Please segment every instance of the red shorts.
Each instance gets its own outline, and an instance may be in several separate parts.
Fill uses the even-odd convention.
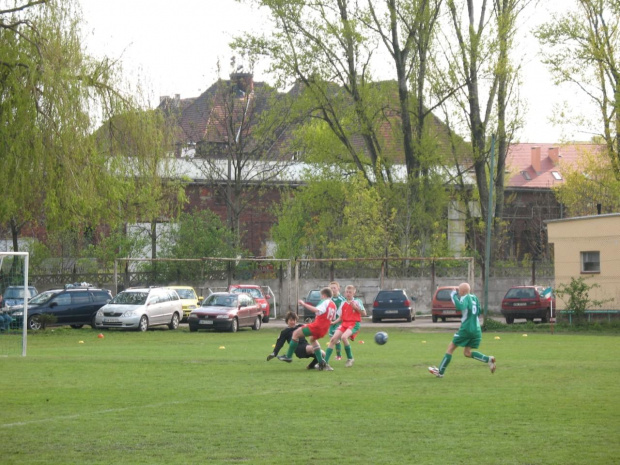
[[[323,337],[328,333],[330,325],[328,320],[327,325],[320,323],[315,322],[304,325],[303,329],[303,333],[307,336],[311,336],[315,341]],[[306,334],[309,330],[310,334]]]

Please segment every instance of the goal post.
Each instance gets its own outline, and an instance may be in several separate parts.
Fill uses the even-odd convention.
[[[25,358],[27,351],[27,326],[26,322],[28,317],[28,306],[29,256],[29,252],[0,252],[0,270],[3,270],[4,259],[8,257],[22,257],[24,261],[23,270],[23,292],[24,298],[21,334],[21,355]],[[2,344],[0,344],[0,353],[3,355],[9,355],[14,349],[19,354],[19,337],[13,337],[20,333],[15,334],[9,329],[0,335],[2,339]],[[1,291],[4,292],[7,287],[3,281],[1,284]],[[17,342],[17,350],[15,347],[14,342]]]

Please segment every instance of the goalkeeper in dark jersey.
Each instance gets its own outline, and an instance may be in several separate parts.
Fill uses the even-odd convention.
[[[273,351],[267,357],[267,362],[276,357],[286,342],[290,344],[294,330],[304,325],[298,324],[298,315],[290,311],[285,316],[286,329],[282,330],[277,340]],[[312,345],[308,343],[304,337],[300,337],[299,344],[295,350],[295,353],[298,358],[312,358],[312,360],[306,369],[314,369],[318,362],[314,355],[315,349]]]
[[[472,349],[478,349],[482,338],[482,333],[479,321],[480,304],[478,299],[475,295],[470,293],[470,285],[467,283],[461,283],[458,288],[458,296],[456,291],[453,291],[451,296],[457,310],[462,311],[461,325],[459,329],[448,346],[447,350],[438,368],[434,366],[428,368],[429,372],[438,377],[443,377],[446,369],[450,362],[454,351],[458,347],[463,347],[465,356],[488,364],[491,373],[494,373],[496,369],[495,357],[485,355],[477,351],[472,351]]]

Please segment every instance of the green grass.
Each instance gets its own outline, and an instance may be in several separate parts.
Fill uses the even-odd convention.
[[[345,370],[343,362],[333,361],[334,372],[305,371],[306,360],[295,359],[292,364],[265,360],[279,332],[268,324],[260,331],[241,330],[238,334],[157,330],[142,333],[109,331],[99,340],[97,331],[58,329],[28,336],[28,357],[1,357],[0,460],[1,464],[215,464],[238,463],[261,464],[415,464],[540,464],[617,463],[620,452],[620,404],[618,384],[620,369],[620,339],[614,335],[485,333],[480,351],[497,356],[499,370],[492,376],[484,364],[463,357],[458,350],[443,380],[428,375],[426,366],[439,364],[452,333],[421,333],[409,329],[389,328],[390,340],[384,347],[372,343],[373,328],[361,328],[366,344],[354,343],[355,367]]]

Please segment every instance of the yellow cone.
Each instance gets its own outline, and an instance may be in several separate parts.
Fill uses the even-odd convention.
[[[220,346],[219,349],[225,349],[225,346]]]
[[[500,340],[500,337],[499,336],[495,336],[494,339],[496,340]]]

